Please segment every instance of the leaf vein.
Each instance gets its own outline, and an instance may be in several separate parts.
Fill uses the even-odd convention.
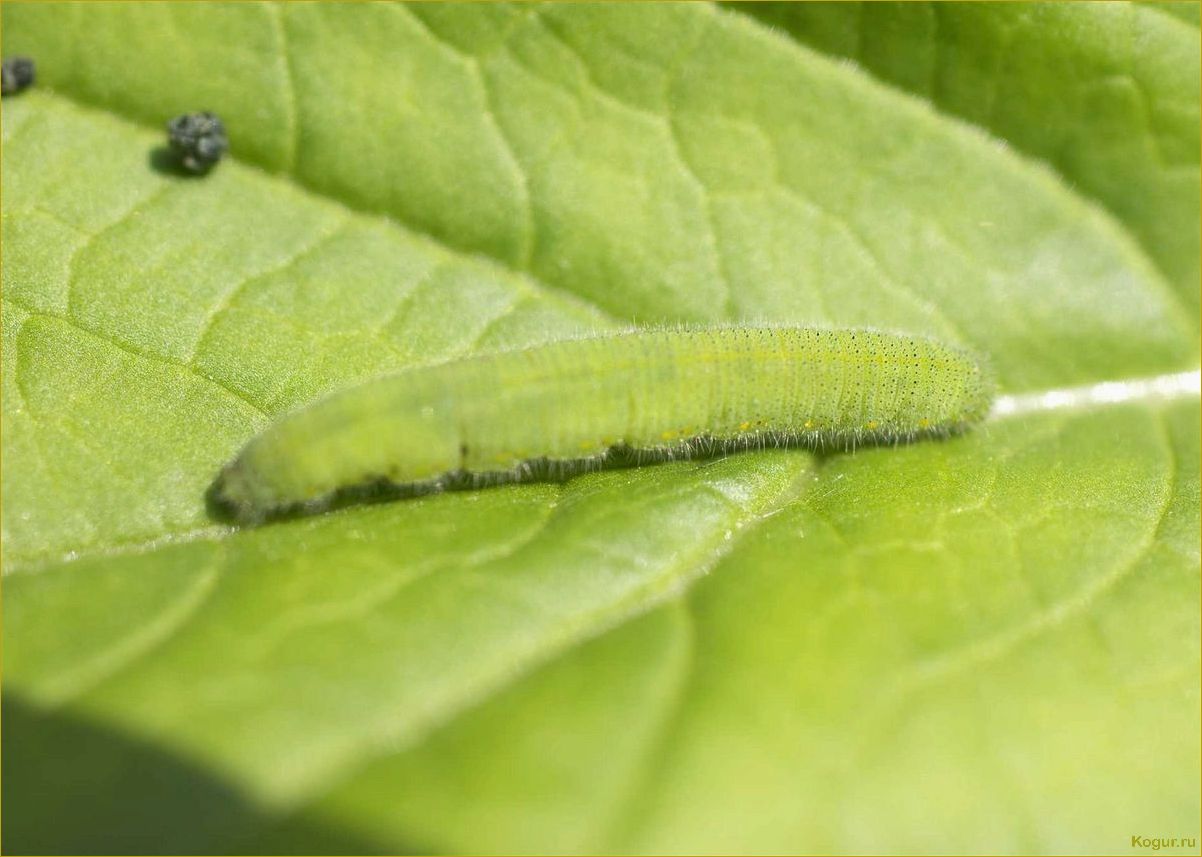
[[[105,342],[131,355],[181,369],[199,379],[212,384],[245,404],[263,417],[269,418],[273,415],[241,391],[201,371],[195,365],[138,348],[103,332],[94,329],[84,324],[72,315],[51,313],[28,305],[8,295],[4,295],[3,300],[21,308],[33,316],[39,316],[59,321],[67,324],[83,333]]]
[[[267,1],[266,5],[273,29],[279,44],[282,76],[283,101],[285,106],[285,145],[284,170],[290,173],[295,171],[298,159],[300,139],[298,99],[286,24],[284,17],[284,5]]]
[[[251,285],[287,271],[306,258],[311,256],[327,244],[342,234],[351,222],[351,218],[345,215],[331,226],[319,232],[305,244],[296,249],[294,253],[274,266],[237,282],[222,295],[208,312],[202,322],[196,338],[196,343],[187,362],[190,366],[202,351],[205,340],[210,335],[221,316],[232,308],[238,297]]]

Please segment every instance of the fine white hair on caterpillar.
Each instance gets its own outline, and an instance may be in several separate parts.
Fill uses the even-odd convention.
[[[405,496],[533,479],[559,479],[604,465],[635,466],[677,458],[779,446],[848,449],[867,444],[898,443],[959,432],[980,421],[989,412],[994,386],[979,360],[963,350],[929,338],[864,329],[753,325],[645,329],[577,338],[397,372],[345,389],[285,416],[250,441],[213,483],[209,495],[216,512],[244,523],[329,508],[335,502],[386,496]]]

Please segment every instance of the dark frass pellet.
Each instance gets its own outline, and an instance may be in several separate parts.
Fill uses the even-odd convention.
[[[228,142],[223,123],[215,114],[206,111],[179,115],[167,124],[170,145],[180,156],[183,167],[193,173],[202,173],[207,171],[220,160],[228,149]]]
[[[35,61],[22,55],[3,59],[0,68],[0,94],[5,95],[15,94],[27,88],[34,83],[36,75]]]

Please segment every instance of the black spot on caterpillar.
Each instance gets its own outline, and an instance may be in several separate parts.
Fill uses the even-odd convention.
[[[960,349],[923,337],[858,329],[752,326],[652,329],[574,339],[398,372],[337,392],[279,420],[249,442],[213,483],[208,497],[219,515],[248,523],[380,497],[395,497],[532,479],[556,479],[597,466],[631,464],[765,446],[852,448],[861,444],[904,441],[959,432],[983,418],[992,400],[993,386],[977,359]]]

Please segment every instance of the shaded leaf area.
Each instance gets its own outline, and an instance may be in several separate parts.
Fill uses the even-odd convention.
[[[822,53],[852,59],[875,76],[987,131],[1049,166],[1079,192],[1099,201],[1139,239],[1196,317],[1199,309],[1199,214],[1200,84],[1202,77],[1197,3],[1165,3],[1140,6],[1117,3],[817,3],[741,3],[730,7],[778,28]]]
[[[37,56],[41,86],[3,104],[3,483],[5,738],[6,851],[931,851],[1115,851],[1134,833],[1192,829],[1198,798],[1198,401],[1026,414],[951,441],[817,458],[801,451],[756,453],[361,508],[240,532],[210,522],[202,494],[218,468],[270,418],[336,387],[383,371],[633,322],[743,319],[860,324],[930,333],[981,351],[1010,392],[1131,379],[1197,367],[1197,293],[1184,291],[1140,222],[1084,185],[870,76],[739,15],[700,5],[3,4],[3,51]],[[232,155],[204,180],[184,178],[164,161],[162,122],[179,111],[215,109],[230,128]],[[1137,20],[1126,10],[1061,35],[1088,44],[1094,30]],[[1169,189],[1147,201],[1181,223]]]
[[[621,589],[620,575],[589,555],[542,575],[521,548],[467,545],[483,554],[474,568],[440,560],[436,548],[488,529],[445,497],[372,512],[422,526],[365,526],[356,542],[361,556],[333,576],[326,561],[336,524],[313,521],[298,542],[308,560],[274,556],[251,534],[208,547],[214,581],[185,560],[151,569],[111,560],[85,571],[16,576],[6,583],[9,681],[40,708],[136,731],[174,758],[200,761],[243,800],[221,800],[203,825],[183,824],[197,838],[222,830],[236,848],[303,851],[313,831],[355,831],[367,848],[408,842],[439,851],[714,850],[904,850],[1105,851],[1137,829],[1187,829],[1196,809],[1198,621],[1199,422],[1196,401],[1004,422],[953,443],[831,458],[810,476],[816,487],[738,534],[708,577],[648,614],[573,648],[557,642],[585,624],[553,610],[554,592],[572,589],[576,601]],[[92,592],[128,592],[149,607],[144,580],[179,574],[212,591],[168,633],[118,626]],[[130,806],[103,827],[116,843],[153,788],[152,807],[182,821],[194,812],[189,773],[160,772],[175,788],[129,781],[129,760],[92,770],[99,793],[121,782]],[[45,794],[66,771],[14,764],[5,777],[6,796]],[[61,850],[77,835],[70,826],[39,825],[16,850]],[[30,715],[5,722],[10,741],[44,742],[57,722]],[[416,578],[398,534],[405,531],[435,570]],[[93,791],[68,792],[57,804],[68,815],[96,800]],[[601,474],[580,506],[595,508],[615,474]],[[508,504],[503,489],[478,495],[479,515]],[[80,673],[79,637],[96,641],[88,676]],[[471,616],[471,637],[454,633],[450,617]],[[53,632],[67,616],[79,631],[75,640]],[[407,567],[410,577],[385,583],[386,567]],[[532,616],[553,620],[540,641]],[[498,675],[525,675],[496,693]],[[182,850],[213,840],[184,838]],[[599,530],[587,517],[576,532]]]
[[[66,715],[41,712],[8,692],[3,701],[4,730],[12,736],[3,755],[3,777],[13,779],[2,795],[9,810],[4,842],[9,853],[54,851],[97,854],[153,854],[214,851],[238,836],[272,825],[272,818],[256,810],[253,803],[203,769],[181,761],[176,757],[140,739]],[[312,852],[357,854],[376,853],[378,847],[348,832],[297,823],[292,829]],[[186,824],[186,842],[180,838],[181,824]],[[63,818],[63,808],[69,808],[70,818]]]

